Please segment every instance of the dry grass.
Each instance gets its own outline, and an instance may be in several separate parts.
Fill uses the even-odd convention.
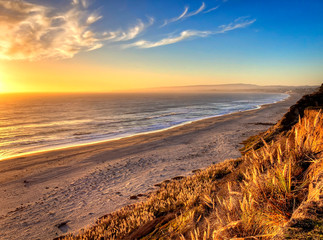
[[[243,159],[246,164],[250,166],[246,169],[243,182],[235,186],[240,190],[237,192],[233,192],[228,188],[229,196],[225,200],[218,199],[215,211],[211,214],[209,222],[212,222],[214,230],[212,238],[206,238],[208,239],[270,239],[279,233],[280,229],[287,223],[295,210],[307,196],[308,192],[308,186],[312,179],[317,174],[313,174],[314,169],[317,171],[322,171],[322,158],[320,157],[323,150],[323,113],[314,111],[307,111],[305,117],[299,121],[289,133],[287,137],[283,137],[277,141],[269,144],[265,143],[261,149],[249,152]]]
[[[307,197],[309,184],[318,173],[322,171],[323,131],[323,112],[315,110],[305,111],[304,117],[286,134],[274,142],[268,143],[264,142],[264,146],[256,151],[252,150],[245,154],[242,159],[230,160],[210,167],[190,177],[164,184],[144,202],[129,206],[100,219],[97,225],[82,231],[78,236],[69,235],[64,239],[190,239],[194,240],[201,239],[272,239],[290,219],[294,211]]]

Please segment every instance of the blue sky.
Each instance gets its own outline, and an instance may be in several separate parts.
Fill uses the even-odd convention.
[[[4,21],[10,23],[11,28],[7,27],[6,36],[0,35],[4,48],[0,49],[1,62],[20,63],[25,61],[33,67],[37,68],[37,63],[74,64],[97,66],[101,68],[124,70],[136,74],[136,78],[140,79],[139,72],[159,77],[176,76],[170,83],[165,79],[165,85],[211,84],[241,82],[258,84],[315,85],[321,84],[323,72],[323,1],[319,0],[280,1],[240,0],[207,0],[203,1],[165,0],[59,0],[53,1],[49,0],[11,1],[19,4],[6,5],[5,0],[0,0],[0,10],[3,14],[0,24],[5,28]],[[164,85],[162,79],[157,82],[151,81],[147,87]],[[25,27],[28,21],[32,27]],[[127,78],[120,75],[120,79]]]
[[[261,1],[257,0],[199,1],[122,1],[108,1],[102,9],[103,16],[108,16],[112,23],[106,25],[104,20],[99,25],[102,31],[106,26],[117,29],[119,25],[125,28],[140,19],[146,22],[148,17],[154,18],[154,24],[146,29],[138,38],[150,41],[155,41],[172,36],[177,36],[182,31],[188,30],[205,31],[218,31],[221,25],[227,25],[239,19],[243,22],[256,20],[249,25],[221,34],[213,34],[203,37],[194,37],[169,45],[162,46],[151,49],[125,49],[123,54],[136,55],[130,59],[135,60],[140,53],[140,58],[146,65],[145,58],[154,60],[160,56],[162,60],[155,64],[157,68],[170,58],[174,58],[174,68],[165,63],[166,67],[176,70],[177,67],[181,68],[188,64],[193,67],[197,62],[202,62],[205,67],[199,66],[204,71],[211,71],[212,65],[217,64],[230,70],[236,67],[241,68],[245,67],[250,68],[270,68],[278,72],[304,68],[304,72],[312,72],[322,78],[323,58],[323,1]],[[190,17],[185,17],[177,21],[171,22],[164,26],[165,22],[179,17],[188,7],[188,14],[197,11],[205,3],[205,9],[198,14]],[[106,55],[116,46],[112,45],[104,48]],[[208,9],[218,8],[208,13]],[[311,84],[319,83],[320,78]],[[187,60],[187,58],[200,58],[193,60]],[[120,55],[119,48],[116,54]]]

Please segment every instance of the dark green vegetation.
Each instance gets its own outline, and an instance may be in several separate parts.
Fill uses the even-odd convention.
[[[242,158],[227,161],[212,166],[189,177],[161,184],[160,189],[150,195],[146,201],[128,206],[120,210],[105,216],[98,220],[97,225],[83,231],[78,235],[68,235],[61,239],[196,239],[204,239],[323,239],[322,215],[323,211],[323,122],[322,99],[323,87],[319,92],[304,97],[286,113],[282,120],[266,132],[245,141]]]

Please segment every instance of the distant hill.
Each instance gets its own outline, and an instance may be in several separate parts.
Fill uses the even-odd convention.
[[[199,85],[181,86],[163,87],[153,88],[141,89],[138,91],[147,92],[181,92],[185,93],[198,92],[202,93],[203,92],[285,92],[293,90],[303,89],[307,89],[311,91],[319,86],[284,86],[276,85],[268,86],[264,86],[252,84],[244,84],[238,83],[236,84],[230,84],[208,85]]]

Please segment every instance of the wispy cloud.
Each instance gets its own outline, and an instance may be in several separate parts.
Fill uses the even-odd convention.
[[[154,18],[149,18],[148,22],[146,23],[144,23],[140,20],[138,20],[137,24],[130,28],[126,31],[119,30],[115,31],[105,32],[104,33],[105,40],[116,41],[114,42],[122,41],[126,41],[131,40],[135,38],[141,33],[148,27],[152,25],[154,22]]]
[[[221,25],[219,28],[221,29],[215,33],[223,33],[234,30],[235,29],[242,28],[246,27],[250,25],[256,21],[256,19],[250,19],[252,20],[245,19],[248,17],[242,17],[238,18],[232,23],[225,25]]]
[[[92,14],[87,17],[86,23],[89,25],[90,25],[96,22],[102,18],[103,17],[95,13]]]
[[[185,30],[187,31],[182,31],[179,36],[166,38],[160,40],[155,42],[152,42],[144,40],[137,41],[137,42],[125,45],[124,44],[124,48],[134,47],[143,48],[150,48],[157,47],[165,45],[174,44],[174,43],[182,41],[189,38],[196,37],[205,37],[211,34],[212,33],[207,31],[203,31]]]
[[[91,2],[87,0],[72,0],[65,10],[60,10],[53,7],[49,7],[30,3],[24,0],[0,0],[0,59],[13,60],[22,60],[26,59],[33,60],[37,60],[45,58],[71,58],[76,54],[83,51],[91,51],[102,47],[104,41],[109,41],[118,42],[131,40],[135,38],[154,22],[154,18],[150,18],[145,23],[140,20],[127,30],[107,31],[103,33],[94,31],[92,25],[103,18],[98,12],[90,12],[88,8]]]
[[[186,18],[191,17],[198,14],[204,10],[205,8],[206,7],[204,2],[203,2],[199,9],[193,12],[189,13],[184,17]]]
[[[79,5],[83,7],[84,8],[88,8],[90,4],[89,0],[72,0],[72,4],[75,5]]]
[[[250,25],[256,21],[256,19],[248,20],[249,19],[239,18],[232,23],[225,25],[223,25],[219,26],[219,30],[215,31],[209,31],[187,30],[183,31],[177,36],[171,36],[154,42],[145,40],[141,40],[122,46],[125,48],[133,47],[142,48],[150,48],[162,46],[176,43],[190,38],[197,37],[206,37],[210,35],[222,34],[229,31],[235,30],[235,29],[247,27],[249,25]]]
[[[183,12],[180,16],[169,19],[164,21],[164,25],[163,23],[162,27],[165,26],[170,23],[178,21],[184,18],[187,13],[189,8],[187,7],[186,6]]]
[[[85,9],[88,5],[88,1],[84,0],[73,0],[71,5],[64,11],[60,11],[54,8],[44,6],[30,3],[22,0],[0,0],[0,59],[14,60],[21,59],[28,59],[33,60],[45,58],[70,58],[80,51],[90,51],[102,47],[102,34],[94,32],[91,28],[91,25],[103,17],[96,13],[91,13]]]
[[[170,23],[179,21],[179,20],[191,17],[198,14],[204,10],[206,6],[204,2],[203,2],[199,9],[198,9],[195,11],[189,13],[189,11],[188,13],[189,7],[185,7],[185,8],[182,14],[176,17],[169,19],[165,20],[162,26],[160,27],[163,27]]]
[[[118,29],[119,30],[100,32],[94,31],[93,24],[102,19],[102,16],[96,11],[89,11],[88,8],[91,2],[88,0],[70,0],[70,3],[65,10],[62,10],[38,4],[30,3],[25,0],[0,0],[0,59],[13,60],[37,60],[45,58],[72,58],[76,54],[83,51],[91,51],[102,47],[104,42],[124,43],[136,39],[143,34],[148,27],[154,24],[154,18],[149,18],[145,21],[139,20],[126,30]],[[125,48],[133,47],[142,48],[152,48],[177,43],[189,39],[200,37],[206,37],[210,35],[220,34],[240,28],[245,28],[257,20],[246,17],[240,17],[233,22],[226,25],[219,26],[217,31],[210,31],[188,30],[182,31],[177,35],[171,35],[156,41],[149,41],[144,39],[122,45]],[[207,13],[216,10],[219,6],[207,10],[204,2],[197,10],[190,12],[186,6],[182,14],[172,19],[167,20],[166,24],[197,15],[201,13]]]
[[[220,6],[215,6],[217,7],[214,7],[203,12],[204,13],[209,13],[218,9]]]

